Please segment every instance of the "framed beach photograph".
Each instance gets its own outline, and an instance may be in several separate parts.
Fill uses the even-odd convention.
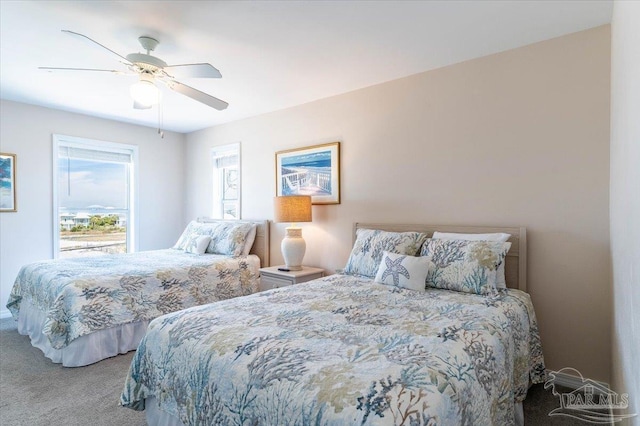
[[[16,203],[16,191],[15,187],[16,183],[16,155],[12,154],[0,153],[0,212],[17,212]]]
[[[276,157],[276,186],[277,196],[296,195],[311,195],[313,204],[340,204],[340,166],[339,162],[340,142],[331,143],[277,152]]]

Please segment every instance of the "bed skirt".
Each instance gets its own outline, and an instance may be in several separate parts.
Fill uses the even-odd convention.
[[[52,347],[47,337],[42,332],[47,315],[28,301],[22,300],[20,307],[17,328],[19,333],[30,337],[32,345],[42,351],[46,357],[55,363],[61,363],[66,367],[77,367],[89,365],[104,359],[135,350],[145,334],[149,321],[131,323],[103,330],[99,330],[87,335],[81,336],[62,349],[56,349]]]
[[[145,399],[145,411],[146,421],[147,425],[152,426],[185,426],[179,419],[168,413],[160,409],[157,402],[155,397],[150,397]]]
[[[185,426],[179,419],[168,413],[167,413],[160,409],[156,401],[155,397],[150,397],[145,399],[145,412],[147,425],[152,426]],[[515,413],[514,426],[524,426],[524,420],[523,403],[514,403]]]

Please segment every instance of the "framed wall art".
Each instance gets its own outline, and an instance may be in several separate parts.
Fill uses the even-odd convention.
[[[0,212],[17,212],[16,199],[16,155],[14,154],[0,153]]]
[[[276,196],[297,195],[311,195],[313,204],[340,204],[340,142],[334,142],[325,144],[276,152]]]

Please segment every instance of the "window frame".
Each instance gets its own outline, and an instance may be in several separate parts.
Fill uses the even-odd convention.
[[[212,189],[212,211],[211,209],[212,218],[219,219],[224,219],[224,205],[234,201],[223,198],[224,172],[225,168],[220,168],[216,166],[216,159],[222,156],[226,153],[233,152],[237,155],[238,159],[237,166],[237,202],[237,215],[236,220],[240,220],[242,216],[242,166],[241,143],[238,142],[229,144],[214,146],[211,150]]]
[[[53,134],[52,143],[53,148],[52,155],[53,176],[52,189],[53,198],[52,202],[53,230],[53,259],[59,258],[60,240],[60,231],[58,187],[59,183],[58,163],[60,147],[65,146],[92,149],[130,154],[132,162],[129,175],[128,208],[129,214],[127,232],[127,253],[138,252],[139,246],[138,196],[139,192],[138,178],[139,168],[138,145],[133,145],[57,134]]]

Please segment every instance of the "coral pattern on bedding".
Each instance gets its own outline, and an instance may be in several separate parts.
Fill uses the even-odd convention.
[[[202,235],[208,235],[211,239],[206,249],[207,253],[228,255],[231,256],[238,256],[242,255],[247,237],[254,224],[248,223],[218,222],[209,222],[203,223],[195,221],[191,221],[187,226],[179,239],[173,248],[177,249],[186,250],[190,241]]]
[[[318,280],[165,315],[152,322],[133,359],[121,398],[121,405],[138,410],[145,409],[145,398],[154,396],[162,410],[178,418],[186,425],[377,425],[514,424],[514,403],[524,400],[530,380],[534,383],[544,382],[544,364],[536,319],[529,295],[517,290],[502,290],[487,296],[429,288],[425,293],[378,284],[369,279],[340,275],[333,275]]]
[[[427,234],[416,232],[391,232],[361,228],[356,231],[356,239],[348,260],[344,270],[345,274],[375,278],[384,251],[405,255],[413,256],[417,254],[423,243],[427,238]]]
[[[258,290],[259,259],[254,256],[231,258],[227,256],[215,255],[199,256],[171,249],[97,257],[89,257],[37,262],[22,267],[13,286],[7,306],[17,320],[21,301],[26,299],[48,315],[43,332],[49,339],[53,348],[61,349],[77,338],[95,331],[123,324],[152,319],[177,310],[253,293]]]
[[[487,294],[496,292],[497,274],[500,266],[504,261],[511,244],[510,242],[488,241],[452,240],[442,239],[428,239],[422,247],[420,256],[430,256],[434,266],[430,269],[426,279],[426,286],[431,287],[480,294]]]

